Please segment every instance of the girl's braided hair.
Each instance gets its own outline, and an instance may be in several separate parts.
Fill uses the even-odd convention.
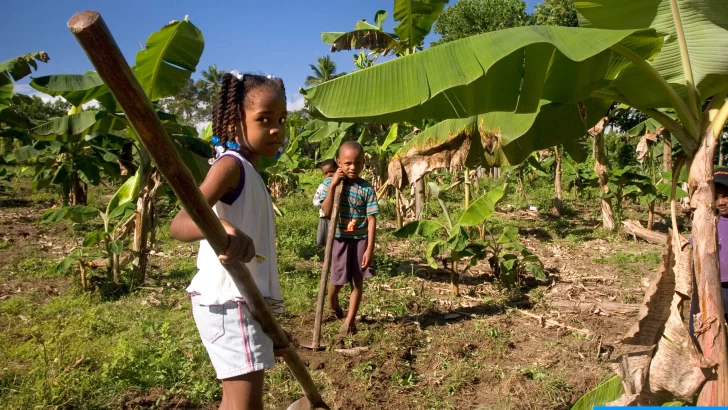
[[[225,73],[222,78],[221,85],[213,112],[213,132],[219,139],[219,144],[225,148],[227,141],[235,141],[235,126],[241,119],[240,114],[244,108],[249,107],[254,103],[251,97],[253,91],[261,89],[279,93],[285,100],[285,88],[282,79],[268,76],[249,74],[244,74],[240,79],[232,73]]]

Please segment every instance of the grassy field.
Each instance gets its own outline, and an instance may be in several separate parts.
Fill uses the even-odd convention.
[[[331,408],[344,409],[567,409],[582,395],[610,375],[608,365],[613,347],[632,322],[635,314],[599,313],[568,307],[568,302],[611,302],[633,307],[642,300],[647,279],[656,269],[661,248],[600,231],[597,202],[567,199],[569,211],[562,219],[525,210],[533,203],[544,210],[550,197],[550,187],[543,182],[525,194],[511,193],[502,203],[493,226],[518,225],[523,243],[541,258],[552,279],[547,283],[528,281],[520,289],[503,289],[493,282],[489,266],[477,266],[462,281],[460,298],[449,296],[449,273],[429,268],[423,261],[424,242],[394,239],[393,204],[383,201],[376,255],[377,276],[366,283],[358,334],[344,340],[344,347],[368,347],[359,356],[346,357],[330,349],[323,352],[300,351]],[[167,227],[175,209],[162,198],[158,207],[159,227],[147,283],[122,296],[103,291],[81,292],[77,276],[57,275],[52,268],[82,239],[86,225],[40,223],[40,215],[53,206],[54,194],[30,192],[22,178],[0,194],[0,393],[2,408],[81,408],[85,409],[138,408],[217,408],[221,391],[192,319],[185,288],[195,273],[196,246],[171,241]],[[314,173],[301,175],[300,189],[278,202],[285,215],[277,220],[280,273],[287,313],[281,321],[301,342],[310,340],[322,253],[314,244],[318,212],[309,203],[320,177]],[[283,409],[302,394],[284,364],[278,363],[266,376],[266,406]],[[91,202],[104,204],[112,190],[107,188],[91,191]],[[324,326],[323,339],[331,341],[340,324],[328,321]],[[460,213],[461,193],[451,193],[447,201]],[[441,216],[436,201],[427,206],[431,218]],[[564,326],[542,327],[540,317],[555,320]],[[630,216],[645,216],[628,209]]]

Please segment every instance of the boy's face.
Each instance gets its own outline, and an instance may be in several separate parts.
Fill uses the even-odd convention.
[[[323,166],[321,169],[322,172],[326,178],[332,178],[336,170],[336,167],[332,165],[327,165],[329,166]]]
[[[716,197],[715,204],[719,214],[724,217],[728,217],[728,189],[725,185],[719,184],[715,184]]]
[[[339,154],[338,163],[343,172],[348,179],[357,179],[364,167],[364,153],[360,150],[347,147],[346,148],[342,148]]]

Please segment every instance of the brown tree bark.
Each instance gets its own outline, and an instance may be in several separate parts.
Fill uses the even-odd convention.
[[[597,174],[601,192],[608,195],[610,191],[607,185],[608,177],[608,163],[604,147],[604,143],[603,134],[608,118],[604,117],[600,122],[591,129],[590,132],[594,139],[593,144],[593,155],[595,159],[594,171]],[[601,198],[600,203],[602,214],[602,219],[603,229],[611,231],[615,229],[611,198]]]
[[[695,317],[695,329],[704,357],[718,365],[717,372],[718,379],[707,381],[700,393],[697,404],[699,406],[727,404],[728,396],[728,366],[727,343],[724,322],[724,314],[718,257],[717,228],[716,212],[714,199],[713,166],[714,153],[718,142],[711,134],[710,126],[693,159],[690,169],[688,182],[690,198],[690,205],[693,210],[692,230],[695,280],[697,287],[693,293],[693,297],[698,297],[700,311]]]

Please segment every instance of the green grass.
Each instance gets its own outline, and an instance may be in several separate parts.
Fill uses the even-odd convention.
[[[639,253],[618,251],[608,256],[595,258],[593,261],[600,264],[617,265],[637,263],[656,265],[660,263],[660,254],[656,252],[649,252]]]
[[[124,398],[141,396],[151,391],[162,391],[162,397],[183,397],[193,405],[208,405],[221,397],[220,388],[193,321],[185,288],[196,272],[197,245],[182,244],[171,239],[168,232],[169,219],[174,215],[174,205],[161,199],[155,249],[165,255],[150,258],[151,269],[145,287],[109,301],[98,292],[80,292],[75,274],[57,297],[43,293],[46,280],[65,281],[52,271],[58,259],[34,256],[40,252],[33,245],[20,250],[27,258],[3,271],[0,282],[22,280],[29,282],[22,292],[0,300],[0,400],[7,408],[119,408]],[[427,292],[417,274],[414,260],[422,257],[427,241],[417,238],[405,243],[394,238],[390,229],[379,230],[375,260],[377,276],[368,282],[360,312],[366,319],[357,336],[345,339],[345,346],[370,346],[371,352],[351,361],[350,376],[363,386],[367,399],[374,408],[388,395],[413,395],[412,408],[435,409],[457,408],[450,402],[455,396],[472,394],[473,387],[487,379],[504,380],[520,370],[488,362],[508,360],[514,342],[509,315],[498,316],[498,322],[471,321],[466,327],[432,326],[419,331],[400,322],[413,317],[440,317],[444,308],[435,300],[448,297]],[[317,172],[300,173],[298,189],[276,202],[285,214],[276,220],[279,273],[288,323],[298,322],[312,311],[318,286],[322,251],[314,244],[318,215],[310,198],[323,177]],[[523,237],[547,234],[538,240],[580,245],[588,238],[618,239],[566,219],[510,219],[494,217],[491,228],[499,233],[504,225],[517,225]],[[266,403],[289,403],[301,396],[300,387],[285,366],[280,363],[266,373]],[[552,369],[535,369],[546,377],[527,381],[534,384],[534,393],[549,397],[549,402],[562,404],[571,394],[569,385]],[[520,195],[510,193],[499,210],[518,210],[534,203],[541,208],[551,200],[548,180]],[[660,257],[655,253],[617,253],[594,262],[608,264],[656,263]],[[73,225],[66,220],[58,231],[66,242],[83,237],[84,232],[97,226],[99,221]],[[457,188],[445,194],[454,220],[462,213],[463,191]],[[311,375],[331,400],[334,394],[326,369],[314,369]],[[392,201],[382,200],[379,220],[390,225],[395,216]],[[114,189],[94,188],[90,196],[93,206],[104,207],[104,196]],[[438,201],[428,201],[427,216],[445,222]],[[501,306],[509,295],[505,293],[481,300],[482,307]],[[338,323],[324,323],[323,338],[330,341],[337,332]],[[473,194],[473,200],[504,180],[486,181]],[[438,384],[431,384],[432,370],[421,365],[426,358],[433,360]],[[52,201],[56,193],[43,191],[32,199],[37,202]],[[538,288],[529,295],[537,303],[543,303],[545,288]],[[348,305],[348,289],[341,294],[342,308]],[[470,341],[476,341],[486,348],[474,349]],[[10,241],[1,241],[0,249],[11,247]],[[453,339],[443,350],[442,339]]]

